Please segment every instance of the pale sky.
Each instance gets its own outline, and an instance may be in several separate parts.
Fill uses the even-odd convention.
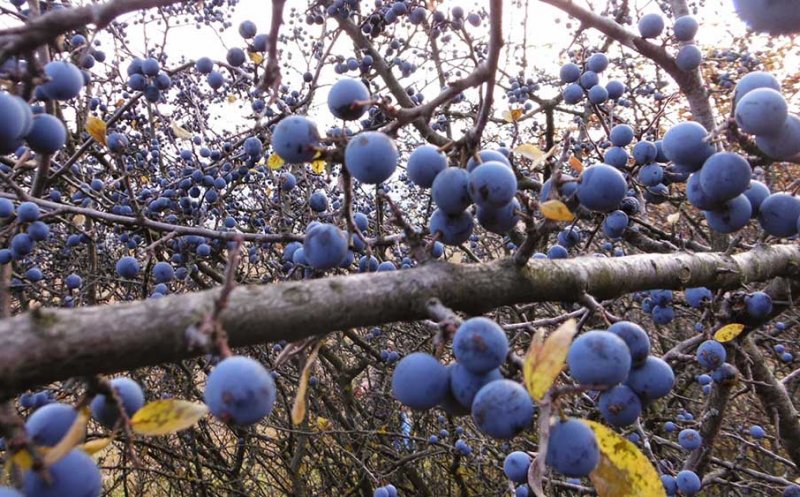
[[[198,30],[194,24],[172,28],[167,38],[167,53],[171,55],[169,66],[176,66],[181,55],[194,60],[204,55],[216,60],[224,60],[227,49],[234,46],[245,47],[236,27],[246,18],[256,23],[261,33],[267,32],[271,15],[271,3],[267,0],[240,0],[232,12],[232,27],[223,33],[206,26]],[[529,65],[556,75],[560,65],[569,60],[563,52],[572,37],[565,27],[566,16],[551,6],[532,0],[529,4],[530,25],[527,33]],[[731,0],[705,0],[697,15],[701,26],[696,40],[703,50],[711,47],[729,47],[732,39],[745,33],[745,27],[735,14]],[[250,113],[249,103],[236,102],[219,106],[214,114],[219,117],[212,124],[215,129],[228,128]],[[514,7],[515,2],[506,1],[504,5],[504,35],[513,42],[522,43],[524,13]],[[162,41],[163,27],[149,23],[129,28],[130,48],[142,55],[146,45],[144,34],[146,28],[150,40]],[[331,65],[325,67],[320,79],[322,87],[309,114],[318,114],[323,121],[329,118],[324,104],[328,86],[341,76],[335,74]],[[412,84],[430,98],[440,91],[433,72],[419,71],[410,77],[402,80],[402,84]],[[284,71],[284,78],[292,82],[292,89],[299,89],[300,75],[308,67],[296,46],[289,46],[287,52],[291,52],[293,64],[297,64],[297,71]],[[645,13],[659,11],[656,2],[645,0],[632,0],[634,21]],[[445,0],[437,8],[447,11],[456,3],[469,12],[476,6],[488,3]],[[332,53],[347,56],[352,55],[352,45],[343,35]],[[287,0],[286,17],[291,8],[304,8],[309,2],[301,0]],[[109,63],[113,58],[114,47],[109,37],[103,36],[103,48],[109,55]],[[513,75],[518,72],[511,59],[501,59],[501,67]],[[798,58],[796,53],[786,60],[788,67],[796,67]],[[319,34],[321,26],[307,27],[313,39]],[[616,45],[610,51],[611,57],[627,51]],[[484,33],[486,27],[476,28],[467,25],[467,32]],[[496,106],[498,116],[504,106],[504,100],[498,99]],[[361,0],[362,9],[372,5],[373,0]],[[158,108],[167,115],[171,108],[163,105]],[[601,40],[596,32],[591,34],[593,40]],[[335,21],[328,21],[328,26],[335,27]],[[4,0],[0,4],[13,8]],[[599,0],[593,0],[593,4],[604,4]],[[319,128],[324,129],[326,124],[322,121]],[[126,58],[122,63],[123,69],[127,64]],[[612,78],[613,66],[608,72]],[[543,98],[553,94],[542,93]],[[202,87],[207,89],[205,82],[201,82]],[[636,30],[635,24],[628,29]]]
[[[249,19],[256,23],[260,32],[267,32],[271,15],[271,3],[265,0],[240,0],[233,12],[233,28],[221,34],[206,26],[199,30],[193,25],[175,28],[170,34],[168,40],[169,51],[174,62],[181,55],[194,59],[203,56],[223,60],[228,47],[244,46],[236,28],[242,20]],[[554,7],[532,0],[529,5],[528,55],[529,65],[544,69],[552,74],[556,74],[560,65],[568,61],[563,51],[572,39],[564,26],[567,17]],[[706,0],[697,15],[701,26],[697,38],[701,48],[730,46],[730,39],[745,34],[745,27],[735,14],[731,0]],[[512,5],[516,2],[507,1],[504,6],[505,21],[504,35],[521,44],[523,38],[522,13]],[[326,92],[325,87],[340,77],[328,65],[319,79],[323,86],[316,99],[316,108],[312,107],[310,113],[327,114],[324,104]],[[420,82],[420,77],[431,83],[435,80],[433,73],[418,72],[410,78],[403,81],[407,84],[412,81],[430,98],[438,92],[438,83],[425,85]],[[646,13],[658,11],[656,3],[652,1],[635,0],[630,3],[637,9],[633,11],[635,19]],[[300,66],[298,72],[283,75],[293,80],[295,89],[300,81],[299,76],[306,68],[295,47],[291,47],[295,60]],[[451,6],[457,4],[470,11],[470,7],[487,3],[446,0],[439,5],[439,10],[449,10]],[[333,54],[352,55],[352,45],[342,36]],[[238,103],[219,110],[219,116],[229,116],[238,111]],[[285,13],[292,7],[301,8],[308,3],[301,0],[288,0]],[[516,73],[517,69],[506,63],[500,62],[510,73]],[[320,26],[313,26],[308,28],[313,35],[319,34]],[[372,0],[361,0],[362,8],[372,4]],[[611,54],[619,54],[622,49],[616,46],[611,49]],[[479,30],[468,25],[468,31],[475,32]],[[600,39],[596,33],[592,33],[593,38]],[[332,21],[328,21],[329,27],[336,24]],[[140,26],[138,39],[142,40]],[[627,28],[636,30],[635,24]],[[157,28],[151,25],[148,29]]]

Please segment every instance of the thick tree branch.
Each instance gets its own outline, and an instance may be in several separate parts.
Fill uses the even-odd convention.
[[[229,305],[220,316],[232,347],[282,340],[295,341],[305,337],[356,327],[428,318],[427,300],[435,296],[452,309],[477,314],[505,305],[541,301],[569,301],[585,293],[601,300],[647,289],[697,287],[733,289],[745,282],[762,281],[795,272],[800,264],[800,245],[775,245],[731,256],[718,253],[647,255],[612,258],[585,257],[563,260],[533,260],[521,268],[508,259],[483,264],[461,265],[437,262],[415,269],[235,288],[231,293]],[[220,289],[139,302],[74,309],[40,309],[0,321],[0,396],[8,396],[33,386],[76,376],[121,371],[183,359],[199,354],[188,349],[186,331],[214,307]]]

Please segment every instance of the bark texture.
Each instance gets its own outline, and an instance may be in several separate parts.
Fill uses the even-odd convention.
[[[473,315],[505,305],[544,301],[575,301],[586,293],[602,300],[645,289],[705,286],[714,289],[734,289],[747,282],[767,280],[778,276],[795,274],[800,264],[800,245],[763,246],[734,256],[719,253],[638,255],[615,258],[584,257],[564,260],[534,260],[519,268],[510,259],[468,265],[434,262],[415,269],[234,288],[221,319],[233,347],[282,340],[294,341],[305,337],[362,326],[428,318],[427,301],[435,296],[449,307]],[[31,387],[76,376],[123,371],[201,355],[203,350],[189,350],[186,330],[212,311],[220,288],[202,292],[170,296],[162,299],[73,309],[39,309],[0,321],[0,396],[8,396]]]

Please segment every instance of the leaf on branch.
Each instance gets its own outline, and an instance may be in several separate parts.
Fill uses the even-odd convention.
[[[257,52],[249,52],[248,55],[250,59],[253,63],[257,65],[261,65],[264,60],[264,56],[261,54]]]
[[[180,139],[187,140],[191,140],[193,137],[192,133],[173,121],[170,123],[170,127],[175,136]]]
[[[575,172],[580,173],[584,170],[584,167],[582,163],[578,158],[573,155],[569,159],[568,163],[571,169],[573,169]]]
[[[276,153],[272,153],[269,157],[267,163],[269,168],[273,170],[277,170],[281,168],[284,164],[284,160]]]
[[[563,369],[572,340],[577,331],[577,327],[575,319],[570,319],[557,328],[554,332],[544,339],[542,329],[538,330],[533,339],[526,355],[523,368],[525,384],[529,393],[537,401],[541,401]]]
[[[511,110],[505,110],[501,115],[502,119],[508,123],[515,122],[521,118],[524,112],[522,109],[513,109]]]
[[[46,453],[43,460],[45,466],[51,466],[57,462],[83,441],[90,416],[90,411],[87,406],[79,410],[75,420],[61,440]]]
[[[89,455],[94,455],[99,453],[108,447],[113,442],[113,437],[105,437],[103,438],[95,439],[85,443],[79,446],[79,448]]]
[[[306,414],[306,395],[308,383],[312,369],[316,361],[321,342],[318,342],[307,358],[299,380],[299,383],[291,414],[293,425],[298,426],[303,422]]]
[[[14,454],[8,461],[4,469],[6,476],[5,480],[9,480],[9,477],[17,471],[27,471],[33,466],[34,460],[30,452],[26,449],[22,449]]]
[[[558,200],[550,200],[540,204],[540,210],[543,216],[549,220],[569,222],[574,220],[574,215],[564,203]]]
[[[656,470],[650,462],[633,443],[624,438],[609,428],[597,422],[586,420],[580,420],[595,432],[600,452],[600,460],[597,466],[589,475],[594,485],[599,497],[665,497],[666,493]]]
[[[316,426],[319,431],[326,431],[331,429],[332,428],[332,424],[330,420],[324,417],[318,416],[316,422]]]
[[[106,139],[106,133],[107,129],[106,124],[103,120],[95,116],[90,116],[86,124],[85,129],[94,140],[104,145],[105,146],[107,144]]]
[[[519,145],[512,150],[513,153],[518,154],[532,161],[535,161],[543,156],[544,152],[534,145],[529,143]]]
[[[311,165],[312,172],[316,174],[321,174],[325,171],[325,167],[326,165],[325,161],[321,159],[317,159],[312,162]]]
[[[733,323],[724,326],[716,331],[714,335],[714,339],[719,342],[724,343],[729,342],[739,336],[743,332],[745,325],[743,324]]]
[[[195,402],[177,399],[165,399],[151,402],[147,404],[134,414],[131,420],[131,427],[134,432],[141,435],[154,436],[172,434],[192,427],[203,417],[207,414],[208,410],[207,406],[200,402]]]

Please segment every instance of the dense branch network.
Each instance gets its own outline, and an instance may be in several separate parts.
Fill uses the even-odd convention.
[[[205,496],[209,471],[230,495],[251,495],[240,474],[247,469],[245,447],[251,442],[277,447],[275,457],[285,459],[275,479],[285,483],[287,494],[307,496],[304,468],[313,457],[329,460],[318,430],[337,442],[361,474],[348,484],[350,494],[370,495],[375,484],[385,483],[366,462],[379,423],[406,415],[385,391],[400,354],[432,347],[437,361],[451,356],[447,348],[461,320],[453,311],[469,316],[492,314],[513,343],[509,355],[502,354],[502,375],[517,379],[525,365],[520,353],[537,327],[557,326],[574,317],[578,330],[628,319],[639,314],[636,292],[705,287],[717,293],[711,300],[677,318],[668,329],[661,322],[649,336],[680,379],[691,378],[697,349],[720,324],[741,319],[745,289],[756,283],[775,304],[763,318],[743,321],[746,331],[729,345],[727,366],[736,363],[745,388],[733,383],[716,384],[708,397],[686,401],[684,384],[665,402],[666,407],[704,404],[695,426],[706,443],[688,453],[681,466],[707,479],[734,486],[739,468],[719,455],[738,396],[750,390],[774,425],[778,447],[785,456],[758,446],[771,460],[794,472],[800,467],[800,424],[789,386],[800,376],[799,369],[780,380],[762,351],[770,346],[765,325],[791,307],[800,289],[800,247],[796,244],[762,246],[754,230],[733,239],[711,232],[687,209],[681,186],[664,200],[682,215],[668,227],[658,228],[666,212],[649,206],[630,215],[630,227],[604,244],[644,252],[631,256],[540,260],[557,231],[559,244],[574,231],[592,227],[571,251],[585,255],[602,246],[603,220],[611,209],[579,208],[579,198],[557,192],[576,185],[567,166],[580,173],[593,156],[605,161],[606,145],[589,131],[609,135],[628,113],[617,101],[611,105],[587,104],[581,110],[566,107],[562,95],[544,100],[532,88],[553,82],[551,75],[525,80],[528,70],[524,45],[519,76],[503,68],[503,0],[492,0],[475,15],[475,28],[488,18],[488,32],[477,44],[462,15],[429,12],[421,1],[378,4],[369,14],[357,1],[311,2],[307,24],[325,24],[311,49],[303,48],[308,70],[296,92],[290,82],[295,68],[280,57],[289,51],[278,42],[307,42],[297,11],[285,12],[285,0],[273,0],[270,32],[256,36],[255,26],[240,26],[245,48],[232,47],[226,62],[208,60],[208,72],[200,69],[206,61],[186,61],[163,74],[172,77],[177,116],[191,132],[159,129],[165,118],[157,104],[173,100],[127,86],[113,113],[75,105],[77,130],[84,127],[83,115],[101,115],[107,130],[125,133],[134,129],[139,150],[102,148],[100,140],[76,133],[62,152],[2,158],[0,199],[42,207],[42,219],[62,236],[85,241],[81,247],[24,261],[57,267],[66,272],[38,285],[27,283],[18,260],[0,267],[0,400],[49,383],[71,396],[85,382],[90,395],[105,385],[94,376],[125,371],[157,383],[163,375],[195,398],[199,393],[195,365],[210,375],[218,359],[232,355],[230,348],[255,346],[247,351],[289,381],[277,382],[285,413],[293,397],[290,387],[309,381],[306,371],[324,372],[339,387],[313,393],[313,409],[330,417],[318,419],[316,433],[310,423],[297,426],[275,415],[268,422],[281,436],[231,426],[230,434],[237,440],[232,464],[219,449],[217,434],[201,423],[188,447],[206,437],[202,450],[213,460],[204,474],[199,462],[191,490]],[[349,172],[344,148],[358,138],[348,138],[348,127],[314,137],[313,151],[332,171],[313,177],[305,167],[260,165],[273,157],[276,124],[312,108],[325,65],[335,63],[345,74],[351,59],[367,94],[376,96],[349,101],[344,111],[374,111],[378,117],[358,122],[365,131],[377,130],[404,155],[407,143],[388,139],[416,132],[447,166],[480,161],[483,143],[500,142],[516,179],[513,229],[492,230],[501,237],[467,237],[447,249],[447,257],[468,256],[472,263],[462,264],[430,261],[444,255],[443,232],[418,226],[428,223],[436,203],[408,181],[376,181],[373,198],[371,185]],[[79,63],[90,47],[59,54],[54,42],[62,34],[92,26],[115,30],[117,16],[178,3],[175,0],[126,0],[55,10],[0,32],[0,59],[19,55],[36,78],[16,78],[14,93],[31,96],[42,66],[54,59]],[[571,0],[540,0],[581,21],[569,50],[577,43],[586,54],[569,57],[585,65],[592,40],[586,36],[589,27],[605,35],[603,57],[614,42],[646,58],[676,81],[694,116],[718,140],[712,103],[699,71],[682,71],[667,49],[623,27],[630,5],[614,7],[614,17],[599,15]],[[380,431],[382,457],[394,459],[385,474],[400,474],[413,484],[416,495],[437,495],[412,462],[453,452],[446,444],[407,433]],[[349,265],[316,268],[296,255],[317,223],[346,227]],[[209,107],[199,100],[252,100],[252,121],[224,140],[207,127]],[[629,87],[638,141],[656,140],[678,93],[652,104]],[[664,469],[661,451],[683,448],[658,434],[644,415],[628,433],[643,437],[642,450],[665,476],[677,468]],[[432,56],[437,81],[409,81],[395,73],[408,51]],[[417,7],[425,14],[402,42],[388,28],[387,13]],[[201,199],[174,209],[173,217],[139,203],[151,200],[150,190]],[[105,275],[106,265],[146,253],[144,273]],[[574,224],[566,225],[542,215],[541,204],[548,199],[563,199]],[[72,260],[86,254],[84,288],[68,288],[63,296],[61,277],[76,267]],[[229,178],[209,202],[200,187],[234,171],[255,175],[258,181]],[[636,164],[626,154],[624,187],[644,203]],[[772,475],[778,471],[741,467],[741,473],[771,485],[790,485],[788,477]],[[463,495],[470,492],[459,451],[446,468]],[[0,407],[0,424],[26,436],[10,402]],[[552,404],[543,402],[538,450],[546,451]],[[180,265],[184,275],[153,285],[158,265]],[[0,237],[22,233],[32,222],[0,219]],[[544,157],[531,159],[513,147],[526,141],[546,144]],[[510,120],[492,117],[505,90],[510,108],[522,114]],[[380,261],[403,258],[412,269],[373,273]],[[83,160],[96,161],[107,182],[94,189]],[[41,106],[49,114],[63,120],[73,104],[50,101]],[[453,110],[468,89],[480,97],[469,111]],[[124,162],[157,143],[158,160]],[[447,53],[445,32],[466,44],[467,51]],[[354,50],[345,57],[336,54],[339,34],[349,37]],[[560,142],[554,112],[573,120]],[[671,0],[672,13],[677,17],[689,13],[685,0]],[[590,491],[584,486],[552,479],[553,488]],[[379,325],[392,331],[390,340],[381,344],[372,328]],[[440,84],[424,104],[417,85]],[[323,193],[325,207],[318,210],[303,196]],[[117,303],[148,295],[153,286],[165,286],[155,299]],[[679,329],[697,316],[701,334]],[[68,200],[49,196],[56,188],[76,193]],[[134,208],[125,214],[116,203],[126,195]],[[100,96],[113,77],[93,80]],[[452,122],[464,123],[463,137],[453,139]],[[358,406],[357,398],[373,388],[369,406]],[[396,442],[419,445],[410,455],[404,455]],[[562,389],[585,395],[586,385],[567,385]],[[481,206],[461,211],[480,220]],[[508,97],[526,86],[526,101]],[[337,468],[323,478],[341,484]],[[325,194],[344,199],[329,208]],[[259,90],[271,90],[269,103],[260,100]],[[587,411],[584,399],[575,402],[580,416]],[[38,307],[37,301],[77,308]],[[544,113],[546,130],[533,119]],[[323,340],[328,335],[341,333],[343,340]],[[358,269],[371,274],[337,275]],[[225,273],[218,271],[228,249]],[[171,391],[172,386],[154,389],[153,394]],[[239,153],[256,143],[256,153]],[[138,198],[136,190],[148,188],[148,195]],[[166,296],[172,289],[193,292]],[[428,420],[414,414],[417,427]],[[149,167],[146,177],[130,178]],[[340,430],[322,428],[333,421]]]
[[[30,20],[21,26],[0,30],[0,60],[10,55],[27,52],[40,46],[49,43],[62,33],[84,27],[88,25],[94,25],[98,30],[106,27],[116,18],[124,14],[168,5],[179,2],[179,0],[113,0],[108,2],[52,11]]]

